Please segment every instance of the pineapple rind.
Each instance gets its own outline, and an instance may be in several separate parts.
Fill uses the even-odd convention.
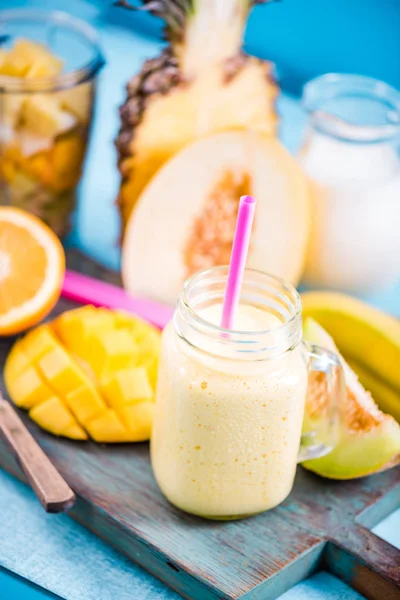
[[[56,435],[78,440],[86,440],[89,436],[95,441],[105,443],[145,441],[150,438],[153,415],[154,391],[154,364],[158,360],[160,332],[145,322],[126,313],[86,306],[63,314],[52,322],[38,327],[16,342],[9,355],[5,367],[5,383],[11,398],[16,405],[29,411],[30,417],[41,427]]]

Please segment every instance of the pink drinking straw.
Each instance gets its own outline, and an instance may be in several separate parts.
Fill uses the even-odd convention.
[[[248,251],[250,239],[256,204],[256,200],[251,196],[246,195],[240,198],[238,213],[231,255],[223,306],[221,327],[225,329],[233,329],[237,310],[239,303],[241,289]]]

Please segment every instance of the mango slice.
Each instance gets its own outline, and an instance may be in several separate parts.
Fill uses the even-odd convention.
[[[29,410],[30,417],[41,427],[56,435],[78,440],[86,440],[89,436],[95,441],[104,443],[145,441],[149,439],[153,420],[155,383],[160,345],[160,332],[147,323],[128,314],[89,306],[85,306],[62,314],[51,323],[37,327],[15,343],[7,359],[5,367],[5,381],[10,397],[17,406]]]
[[[45,325],[36,328],[27,334],[20,343],[27,357],[32,361],[37,361],[44,354],[58,347],[58,343],[49,326]]]
[[[76,436],[78,431],[82,431],[80,439],[87,439],[87,435],[76,423],[73,416],[66,407],[60,398],[54,396],[49,399],[39,404],[30,410],[29,415],[35,422],[43,428],[47,429],[56,435],[63,435],[68,431],[74,431],[74,435]]]
[[[141,402],[132,406],[126,406],[121,408],[120,413],[124,422],[130,431],[134,432],[135,437],[137,441],[146,441],[151,436],[151,425],[153,421],[154,411],[154,403],[151,401],[144,401],[146,402]]]
[[[113,409],[107,409],[107,411],[98,417],[89,422],[86,427],[89,433],[94,440],[98,442],[116,442],[139,441],[133,438],[132,440],[127,429],[122,422],[122,421]]]
[[[30,360],[27,354],[25,354],[23,350],[21,341],[17,341],[11,350],[8,358],[9,358],[5,366],[5,377],[10,381],[20,374],[30,366]]]
[[[106,373],[112,373],[136,363],[139,352],[138,346],[134,341],[131,334],[127,331],[123,330],[113,330],[97,335],[93,334],[90,338],[89,343],[89,350],[88,361],[96,375],[99,377]]]
[[[33,367],[28,367],[16,377],[10,377],[7,372],[5,376],[7,388],[16,405],[22,408],[28,409],[51,398],[53,394],[52,390],[47,386],[41,378],[37,370]]]
[[[117,409],[122,406],[136,403],[148,400],[152,400],[153,395],[153,391],[150,385],[148,375],[144,367],[135,367],[116,371],[116,373],[106,378],[102,385],[102,391],[110,406],[112,406]]]
[[[78,421],[84,425],[88,423],[98,415],[101,414],[107,410],[107,404],[97,391],[92,385],[85,385],[79,387],[66,394],[65,401],[68,406],[76,417]]]

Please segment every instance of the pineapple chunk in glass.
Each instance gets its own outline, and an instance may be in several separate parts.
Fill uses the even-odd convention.
[[[93,30],[84,23],[56,13],[37,13],[33,10],[20,10],[2,18],[5,33],[0,50],[0,204],[15,206],[29,211],[41,218],[61,237],[67,233],[71,214],[76,204],[76,189],[82,173],[93,109],[96,76],[104,61],[98,48]],[[22,25],[25,34],[29,35],[30,28],[35,39],[18,37]]]

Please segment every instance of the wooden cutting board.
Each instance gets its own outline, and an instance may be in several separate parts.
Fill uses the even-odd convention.
[[[78,500],[70,515],[98,535],[186,597],[195,600],[222,599],[272,600],[320,568],[330,571],[371,600],[400,600],[400,551],[373,534],[369,529],[400,505],[400,468],[357,481],[339,482],[323,480],[299,467],[294,488],[289,498],[277,508],[258,516],[244,520],[224,523],[211,522],[190,516],[172,507],[161,494],[153,477],[149,460],[148,444],[98,445],[88,442],[74,442],[56,438],[41,430],[19,411],[26,425],[78,496]],[[70,252],[68,258],[70,268],[119,284],[118,275],[109,272],[77,253]],[[22,480],[21,470],[2,440],[0,440],[0,465]],[[0,364],[3,365],[13,339],[0,341]],[[71,302],[60,300],[53,314],[59,313],[74,306]],[[0,388],[5,389],[1,378]]]

